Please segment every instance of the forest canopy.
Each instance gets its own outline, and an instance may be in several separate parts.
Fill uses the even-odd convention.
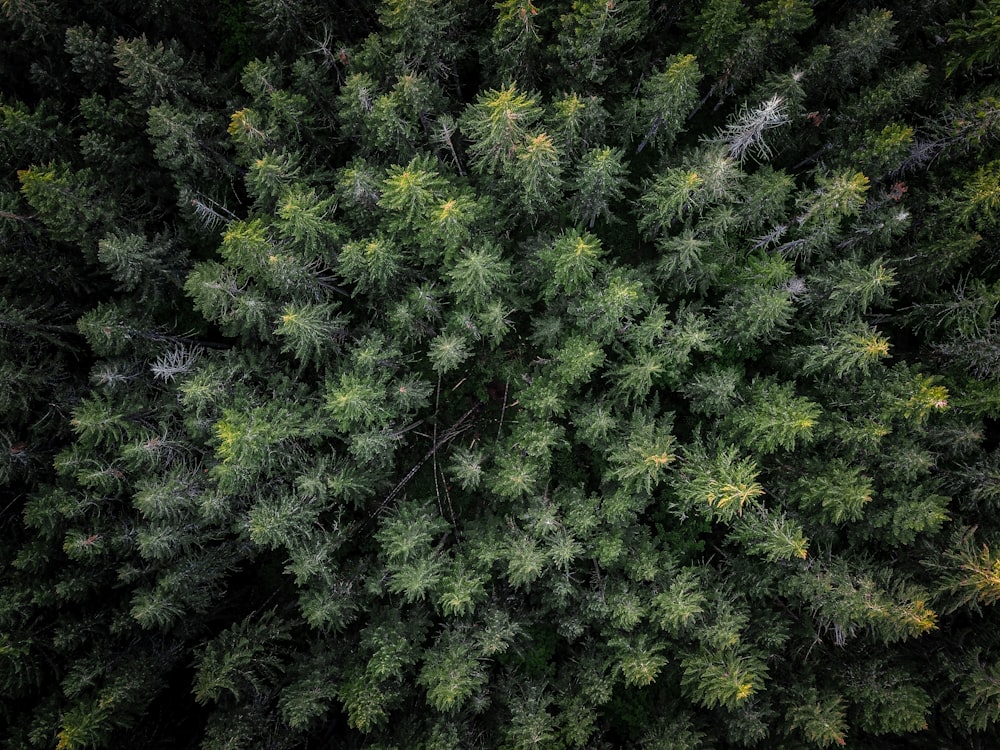
[[[498,0],[219,0],[1,0],[0,24],[0,746],[5,750],[115,748],[505,748],[994,748],[1000,746],[1000,117],[1000,0]]]

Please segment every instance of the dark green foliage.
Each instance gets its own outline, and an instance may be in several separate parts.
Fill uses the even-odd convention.
[[[853,8],[792,0],[501,2],[234,0],[216,5],[12,0],[0,4],[0,738],[3,748],[229,747],[466,748],[992,747],[1000,743],[1000,554],[998,459],[1000,132],[994,2],[900,3]]]

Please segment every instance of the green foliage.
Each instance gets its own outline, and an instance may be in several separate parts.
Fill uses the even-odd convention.
[[[0,2],[0,413],[0,746],[15,748],[206,747],[353,748],[997,746],[999,472],[993,423],[1000,403],[996,256],[1000,126],[992,2],[869,5],[846,13],[804,0],[474,2],[259,0],[209,5]]]
[[[377,538],[389,562],[405,562],[416,556],[418,551],[424,551],[429,548],[434,536],[443,532],[447,527],[444,520],[432,513],[429,508],[419,506],[411,502],[400,506],[390,521],[384,524]]]
[[[756,481],[758,473],[753,460],[740,458],[736,447],[728,446],[711,455],[703,446],[695,445],[684,450],[684,467],[677,473],[674,483],[683,507],[706,513],[714,513],[726,519],[741,513],[745,504],[764,494],[764,488]]]
[[[811,346],[805,354],[804,368],[806,372],[829,371],[842,378],[847,374],[859,371],[864,374],[868,374],[874,364],[889,356],[890,344],[888,339],[866,325],[863,324],[853,329],[842,329],[825,337],[828,342]]]
[[[875,9],[860,15],[846,25],[835,29],[832,33],[832,48],[834,52],[830,61],[831,68],[836,70],[836,77],[846,82],[852,82],[868,76],[884,53],[895,44],[897,38],[893,32],[895,25],[891,11],[883,9]]]
[[[777,562],[796,558],[805,560],[808,556],[809,543],[800,524],[794,519],[780,512],[776,512],[758,504],[742,516],[734,526],[733,538],[745,545],[749,553],[761,556],[772,562]]]
[[[663,647],[656,644],[649,644],[641,637],[634,642],[621,641],[615,645],[620,653],[619,660],[619,668],[624,676],[627,685],[642,687],[652,684],[662,668],[669,661],[661,653]]]
[[[820,508],[824,519],[832,523],[860,520],[865,510],[865,506],[872,501],[873,491],[871,479],[863,476],[858,468],[848,466],[839,461],[832,461],[824,468],[822,473],[816,476],[808,475],[798,481],[797,488],[800,502],[807,507]]]
[[[227,697],[237,698],[250,692],[259,692],[274,674],[283,670],[280,657],[272,649],[288,638],[286,627],[273,612],[266,612],[254,621],[249,617],[224,632],[207,644],[197,660],[197,668],[193,688],[195,700],[200,703],[217,702]]]
[[[719,705],[734,708],[747,701],[761,689],[769,671],[761,659],[751,654],[741,653],[742,649],[729,648],[714,653],[704,650],[683,658],[683,673],[681,684],[692,696],[695,701],[707,707]]]
[[[469,350],[467,340],[463,335],[455,333],[440,334],[431,341],[428,353],[428,358],[432,364],[433,369],[440,375],[454,370],[462,364],[471,354]]]
[[[694,47],[707,62],[706,69],[714,74],[720,67],[722,62],[736,43],[745,27],[744,19],[748,11],[739,0],[709,0],[691,22]]]
[[[779,449],[793,450],[798,442],[808,442],[811,438],[821,412],[820,407],[808,399],[796,396],[792,383],[778,384],[772,381],[759,381],[752,386],[749,403],[733,412],[732,416],[727,420],[730,426],[730,434],[749,449],[762,454],[771,453]]]
[[[572,204],[573,216],[575,220],[592,228],[598,219],[610,221],[612,217],[611,208],[623,197],[626,180],[626,169],[623,150],[605,147],[592,149],[584,154],[578,167],[578,173],[572,185],[573,195]]]
[[[947,41],[962,50],[955,53],[949,61],[947,71],[949,76],[961,68],[991,67],[997,63],[1000,52],[996,44],[997,34],[1000,30],[997,19],[999,15],[997,4],[993,2],[978,2],[968,15],[951,20],[948,25],[951,33]]]
[[[999,666],[996,662],[983,664],[980,658],[980,654],[976,653],[969,658],[969,671],[961,676],[962,686],[962,701],[959,705],[958,711],[966,723],[978,731],[986,731],[997,719],[997,679]]]
[[[114,63],[119,71],[119,78],[137,104],[144,108],[196,92],[198,86],[177,44],[158,43],[152,46],[144,35],[133,39],[118,39],[113,49]]]
[[[383,182],[379,204],[395,216],[402,227],[412,226],[437,202],[448,183],[434,171],[429,160],[418,158],[411,161],[406,167],[394,166],[390,167]]]
[[[342,248],[338,261],[338,269],[344,278],[353,283],[359,291],[366,292],[371,290],[384,291],[403,273],[405,258],[403,252],[393,240],[387,238],[377,237],[349,243]]]
[[[595,272],[601,267],[600,260],[602,253],[600,238],[588,233],[581,233],[575,230],[569,230],[560,235],[556,240],[540,251],[539,258],[554,283],[547,288],[548,293],[554,296],[559,293],[572,294],[579,292],[591,281]]]
[[[306,304],[299,305],[287,305],[280,314],[279,323],[273,332],[278,336],[284,338],[287,342],[283,349],[292,354],[302,363],[321,360],[325,351],[335,347],[339,334],[344,328],[346,322],[344,318],[335,315],[336,306],[329,304]]]
[[[821,698],[814,689],[800,704],[791,709],[788,716],[790,726],[794,729],[801,731],[807,740],[820,748],[846,744],[845,736],[848,729],[843,698],[836,695]]]
[[[669,148],[682,130],[684,122],[697,101],[697,85],[702,75],[694,55],[673,56],[665,61],[664,70],[653,75],[642,82],[639,99],[634,105],[634,120],[633,133],[642,139],[636,149],[641,152],[648,144],[664,150]]]
[[[1000,600],[1000,556],[995,555],[985,543],[976,550],[971,533],[964,540],[958,550],[949,553],[956,564],[956,570],[951,586],[960,593],[964,600],[990,605]]]
[[[34,167],[18,171],[21,191],[39,218],[44,223],[54,239],[70,242],[86,243],[92,234],[101,231],[114,217],[114,208],[109,196],[102,196],[100,189],[93,179],[92,171],[88,169],[73,171],[66,163],[44,167]]]
[[[522,146],[531,136],[532,129],[538,122],[543,112],[534,96],[518,90],[517,86],[512,84],[498,90],[490,90],[480,94],[474,103],[467,108],[461,119],[462,129],[470,141],[469,151],[474,168],[478,171],[491,175],[504,172],[512,168]]]
[[[470,644],[450,632],[446,632],[429,652],[416,682],[426,689],[426,702],[440,712],[455,712],[485,683],[487,676],[483,663],[476,655]]]
[[[597,83],[603,81],[611,74],[607,56],[626,44],[633,42],[641,35],[643,25],[647,19],[648,11],[644,3],[627,0],[615,3],[598,0],[584,0],[573,4],[571,10],[559,17],[558,52],[561,62],[569,75]]]
[[[963,222],[972,223],[984,229],[995,226],[1000,218],[1000,168],[1000,160],[980,168],[972,177],[968,184],[964,186],[958,199],[960,206],[958,216]]]
[[[670,418],[654,421],[645,414],[636,413],[626,434],[618,446],[609,451],[609,461],[612,468],[612,477],[620,483],[627,492],[640,492],[649,495],[655,486],[662,482],[668,467],[673,463],[676,457],[673,450],[676,442],[671,432]]]
[[[898,670],[890,670],[881,673],[869,672],[860,674],[852,690],[860,701],[860,724],[865,730],[877,735],[920,731],[927,727],[927,713],[930,703],[930,696],[921,688],[913,684],[911,678]]]
[[[453,286],[456,299],[460,302],[475,307],[480,307],[495,294],[504,290],[509,282],[510,272],[509,263],[503,260],[499,250],[496,246],[487,245],[475,250],[463,250],[448,274]]]

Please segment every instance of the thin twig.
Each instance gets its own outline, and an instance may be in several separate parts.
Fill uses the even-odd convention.
[[[456,535],[456,540],[460,540],[461,536],[459,530],[451,499],[447,481],[443,474],[443,469],[442,472],[442,484],[444,488],[445,498],[450,512],[452,526]]]
[[[500,420],[497,433],[497,439],[500,439],[507,404],[509,387],[509,377],[505,383],[504,397],[502,407]]]
[[[434,456],[440,448],[468,429],[463,423],[472,415],[482,408],[482,403],[478,402],[446,430],[442,434],[440,438],[436,439],[430,450],[421,458],[389,493],[379,506],[370,514],[368,520],[372,519],[386,507],[402,490],[416,474],[425,463]]]
[[[25,222],[29,222],[34,220],[35,216],[22,215],[6,211],[0,210],[0,218],[7,219],[15,220]]]
[[[719,81],[716,81],[691,113],[687,116],[686,120],[690,121],[704,105],[714,92],[718,86]]]
[[[654,121],[650,129],[644,138],[637,148],[635,153],[637,154],[641,153],[656,134],[663,123],[663,117],[657,117]]]
[[[438,419],[441,384],[441,375],[439,372],[436,392],[433,431],[433,439],[435,444],[437,443],[438,431]],[[435,489],[435,493],[440,515],[444,517],[443,508],[441,504],[440,492],[438,484],[438,471],[436,450],[433,455],[433,469]]]

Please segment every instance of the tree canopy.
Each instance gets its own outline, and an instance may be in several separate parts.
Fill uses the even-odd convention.
[[[214,3],[2,0],[0,25],[0,747],[11,750],[139,747],[448,749],[455,748],[992,748],[1000,745],[1000,255],[1000,100],[996,0],[575,0],[571,2],[224,0]]]

